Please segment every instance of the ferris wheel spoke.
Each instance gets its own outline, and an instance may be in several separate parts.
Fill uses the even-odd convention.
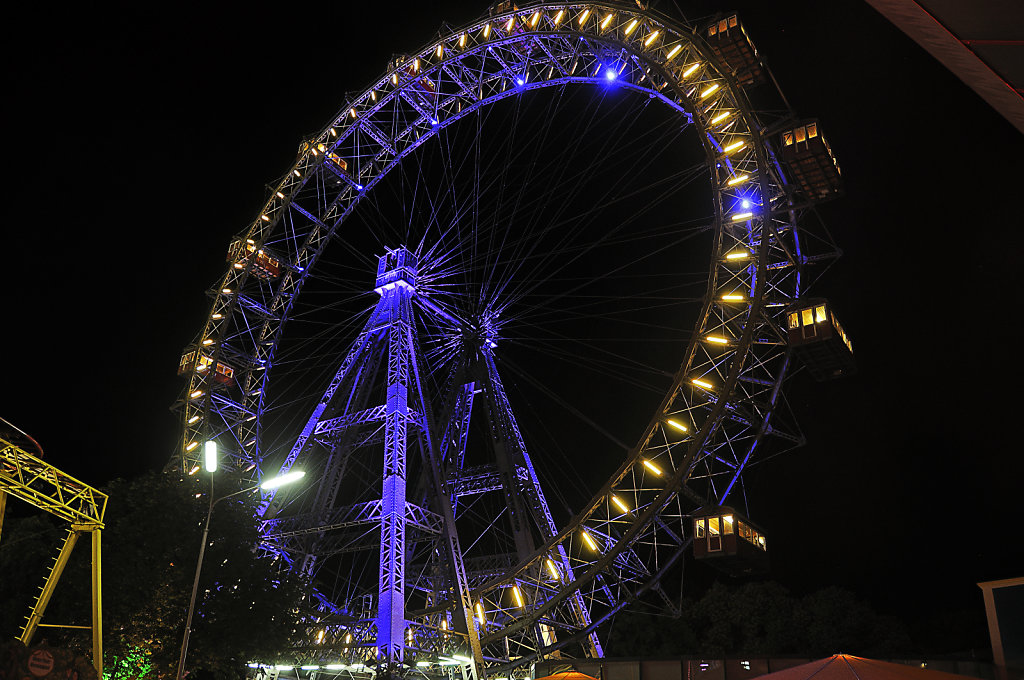
[[[642,216],[642,212],[635,212],[630,219],[619,224],[615,229],[611,230],[595,242],[591,242],[585,247],[577,248],[575,253],[563,257],[558,267],[553,267],[549,276],[554,277],[563,269],[593,250],[600,246],[605,245],[606,240],[617,234]],[[702,230],[695,230],[685,234],[676,240],[657,249],[647,252],[639,258],[610,271],[595,275],[593,281],[599,281],[610,275],[636,264],[639,260],[648,258],[667,248],[672,247],[699,234]],[[522,279],[528,281],[532,279],[533,283],[526,288],[508,296],[509,301],[505,306],[512,304],[516,298],[526,295],[535,290],[537,286],[545,281],[529,274],[523,274]],[[560,295],[567,295],[585,286],[585,282],[576,287],[568,289]],[[649,203],[644,212],[653,208],[660,201]],[[595,210],[591,215],[591,222],[598,213]],[[661,200],[667,197],[670,192],[666,192],[662,195]],[[538,263],[536,269],[540,269],[543,263]]]

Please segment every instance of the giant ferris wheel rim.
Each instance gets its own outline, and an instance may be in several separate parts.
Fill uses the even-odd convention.
[[[378,81],[345,104],[327,126],[307,142],[307,148],[278,183],[262,209],[243,235],[257,243],[262,243],[263,239],[252,239],[253,236],[267,236],[268,228],[277,226],[275,221],[280,213],[275,210],[276,199],[283,195],[281,190],[290,186],[296,191],[302,184],[289,180],[304,169],[316,164],[316,153],[311,151],[310,142],[317,140],[331,140],[337,129],[334,124],[345,120],[353,109],[353,105],[368,100],[376,88],[403,69],[397,67],[391,69]],[[499,24],[511,17],[529,15],[536,11],[595,11],[626,12],[632,17],[642,18],[649,15],[675,30],[680,38],[685,37],[701,48],[698,37],[686,34],[692,30],[679,25],[671,26],[670,20],[649,10],[638,11],[633,7],[607,3],[540,3],[478,20],[427,44],[415,54],[424,57],[432,52],[436,45],[470,34],[489,24]],[[234,293],[237,288],[229,287],[233,281],[245,282],[249,275],[251,267],[240,272],[229,268],[217,289],[210,291],[216,296],[205,326],[200,335],[201,341],[214,338],[215,353],[220,351],[222,335],[225,325],[223,321],[228,315],[219,310],[229,309],[234,310],[238,305]],[[560,82],[530,83],[518,90],[511,89],[479,103],[485,105],[538,88],[554,86]],[[487,46],[508,45],[543,33],[538,31],[528,35],[519,35],[511,37],[499,37],[493,41],[474,45],[466,52],[479,51]],[[632,83],[618,82],[616,86],[634,89],[654,95],[677,110],[684,111],[681,102],[669,100],[660,92],[636,86]],[[456,117],[442,119],[422,137],[424,142],[471,111],[467,111]],[[749,111],[742,88],[732,83],[728,86],[731,95],[743,104],[742,108]],[[401,81],[399,85],[391,94],[415,89],[412,77]],[[560,33],[580,37],[595,37],[586,31],[564,28]],[[297,267],[292,271],[299,274],[299,283],[295,288],[301,288],[301,283],[312,269],[308,267]],[[701,54],[706,62],[714,64],[717,60],[704,45]],[[588,77],[582,76],[572,80],[581,83],[599,83],[600,79],[595,76]],[[373,184],[367,183],[358,185],[363,195]],[[386,172],[382,172],[371,179],[374,183],[382,179]],[[620,42],[617,46],[627,50],[636,48]],[[731,80],[727,74],[720,74],[719,79],[727,82]],[[287,318],[287,313],[280,316],[282,327]],[[274,304],[269,311],[277,312],[279,304]],[[601,36],[602,40],[611,43],[606,36]],[[430,70],[436,70],[437,65],[431,65]],[[289,200],[290,194],[285,194],[285,200]],[[721,216],[715,220],[721,223]],[[273,348],[278,343],[275,338]],[[282,298],[280,291],[277,300]],[[571,25],[571,21],[562,22]],[[693,121],[699,124],[699,118]],[[183,464],[188,460],[184,457]],[[638,53],[633,56],[643,56]],[[414,147],[405,150],[411,151]]]
[[[614,474],[570,524],[512,573],[522,573],[592,519],[618,481],[642,464],[652,439],[664,434],[666,418],[673,423],[673,406],[684,390],[711,394],[712,375],[721,380],[716,394],[727,398],[707,398],[700,406],[707,415],[686,439],[689,452],[662,490],[623,537],[623,543],[639,534],[686,482],[692,464],[736,402],[730,402],[765,321],[765,308],[772,286],[769,248],[748,248],[756,263],[737,274],[734,265],[722,266],[741,240],[732,238],[729,228],[738,221],[729,204],[736,194],[715,167],[719,161],[756,169],[762,212],[748,216],[765,242],[776,210],[785,207],[785,178],[774,168],[761,136],[761,129],[743,91],[693,30],[651,12],[609,3],[541,3],[483,18],[438,38],[394,67],[343,107],[329,125],[311,139],[243,236],[260,248],[288,210],[299,209],[293,201],[309,178],[323,171],[327,156],[317,145],[337,150],[350,135],[383,136],[373,128],[373,115],[390,101],[416,94],[424,78],[436,78],[436,108],[405,129],[410,138],[377,139],[386,160],[378,172],[363,172],[361,159],[349,178],[345,207],[331,206],[328,215],[313,216],[323,229],[312,229],[296,260],[287,264],[279,286],[260,311],[263,321],[249,357],[250,384],[260,391],[237,415],[238,422],[259,421],[265,385],[291,309],[327,241],[362,197],[417,147],[480,107],[533,90],[568,82],[599,83],[603,73],[589,73],[611,49],[623,66],[616,86],[643,91],[682,113],[698,130],[712,174],[715,215],[715,250],[703,306],[674,383],[640,440]],[[521,46],[563,43],[568,39],[581,42],[577,55],[593,60],[586,74],[539,80],[529,80],[530,54],[526,58],[525,77],[509,68],[502,76],[504,83],[489,80],[490,94],[471,103],[465,92],[450,94],[443,89],[443,74],[466,59]],[[216,362],[229,338],[228,320],[237,314],[255,313],[240,293],[251,281],[252,261],[243,270],[230,265],[221,282],[198,343],[210,342]],[[191,469],[190,447],[210,430],[217,406],[209,389],[199,398],[186,400],[181,458],[184,471]],[[728,345],[729,360],[701,352],[708,334],[735,321],[734,305],[746,308],[742,334]],[[768,407],[748,426],[757,430],[752,447],[764,436],[785,374],[786,359],[770,384]],[[746,126],[720,135],[711,120],[727,109]],[[209,378],[193,372],[187,395],[201,391]],[[722,155],[735,138],[744,143],[735,156]],[[547,50],[536,62],[551,66],[557,62]],[[478,589],[498,588],[510,575],[504,575]],[[258,465],[260,455],[241,452],[239,458]],[[799,280],[787,282],[794,298],[800,294]],[[620,553],[609,551],[602,562],[607,565]],[[448,115],[443,107],[457,104],[459,109]],[[588,572],[597,573],[604,567],[596,563]],[[662,453],[680,446],[676,439]],[[730,295],[743,295],[741,300],[723,299]],[[196,412],[202,414],[199,421],[189,422]],[[680,414],[701,411],[687,407]],[[240,448],[249,439],[240,436]]]

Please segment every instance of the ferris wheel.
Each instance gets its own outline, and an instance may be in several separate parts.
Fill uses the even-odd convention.
[[[186,475],[199,471],[204,442],[216,441],[229,467],[246,480],[299,467],[308,473],[303,488],[264,495],[258,509],[267,548],[312,580],[315,603],[297,660],[326,667],[443,675],[456,665],[475,676],[507,677],[548,656],[602,656],[599,628],[624,608],[652,601],[670,606],[677,593],[669,583],[697,532],[727,530],[708,514],[726,505],[745,509],[743,474],[757,461],[801,442],[781,392],[795,355],[824,377],[849,371],[851,345],[825,301],[805,297],[817,265],[839,255],[812,206],[838,192],[839,171],[816,122],[756,113],[747,92],[767,82],[767,73],[736,15],[693,27],[638,6],[597,3],[505,5],[467,26],[446,31],[415,53],[397,55],[374,83],[349,100],[331,123],[301,145],[296,162],[275,185],[256,219],[229,244],[227,271],[215,288],[208,320],[179,367],[189,381],[182,400],[183,432],[175,462]],[[765,539],[748,525],[745,540],[763,550]]]

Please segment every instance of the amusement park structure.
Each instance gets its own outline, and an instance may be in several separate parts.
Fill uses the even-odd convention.
[[[92,632],[92,662],[98,677],[103,676],[101,552],[101,536],[108,497],[102,492],[78,480],[10,441],[0,438],[0,529],[2,529],[7,496],[13,496],[68,523],[67,533],[56,556],[49,565],[44,584],[40,587],[18,637],[23,644],[29,645],[40,628],[86,629]],[[92,596],[91,625],[86,626],[43,623],[43,617],[79,538],[87,534],[91,541],[91,592]]]
[[[822,380],[852,370],[852,347],[826,301],[807,298],[807,287],[839,252],[813,207],[839,193],[839,169],[817,121],[754,110],[750,93],[784,102],[736,14],[693,26],[637,5],[602,3],[501,4],[470,25],[446,30],[416,53],[397,56],[369,87],[349,99],[331,123],[301,145],[297,161],[275,185],[258,216],[230,242],[227,271],[212,290],[208,320],[181,360],[183,434],[172,464],[187,475],[199,472],[204,442],[215,441],[244,486],[266,471],[306,470],[304,489],[266,493],[259,507],[263,547],[313,583],[304,639],[287,662],[328,674],[522,676],[537,659],[602,655],[600,627],[627,606],[676,607],[672,582],[698,530],[737,531],[727,542],[704,539],[701,557],[731,545],[730,571],[745,573],[744,555],[764,566],[765,536],[734,508],[745,507],[743,473],[760,459],[803,442],[781,392],[799,357]],[[589,497],[564,514],[547,501],[557,483],[539,472],[545,452],[527,433],[508,379],[513,362],[502,348],[523,341],[524,319],[585,285],[557,280],[545,295],[531,295],[537,261],[555,271],[603,244],[598,226],[561,240],[543,220],[554,211],[549,200],[527,218],[500,217],[513,163],[488,163],[479,141],[490,110],[546,93],[555,101],[573,91],[607,92],[609,87],[664,111],[674,130],[695,139],[709,213],[698,228],[673,228],[667,236],[702,233],[710,255],[691,325],[647,424]],[[384,193],[398,184],[409,205],[397,219],[371,217],[396,201]],[[428,185],[430,149],[440,149],[443,181]],[[351,288],[326,300],[308,291],[339,280]],[[603,426],[571,403],[566,407],[597,431]],[[457,150],[459,130],[470,126],[469,144]],[[462,175],[470,188],[455,199]]]

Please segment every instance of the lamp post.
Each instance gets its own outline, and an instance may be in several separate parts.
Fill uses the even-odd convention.
[[[248,488],[229,494],[214,500],[213,487],[214,482],[213,473],[217,469],[216,452],[216,443],[211,441],[207,443],[205,460],[207,471],[211,473],[210,478],[210,488],[208,509],[205,521],[195,574],[187,615],[177,674],[177,680],[182,680],[196,598],[208,537],[212,513],[215,505],[219,502],[235,496],[253,491],[260,488],[268,490],[296,481],[304,476],[304,471],[294,471],[284,474]]]

